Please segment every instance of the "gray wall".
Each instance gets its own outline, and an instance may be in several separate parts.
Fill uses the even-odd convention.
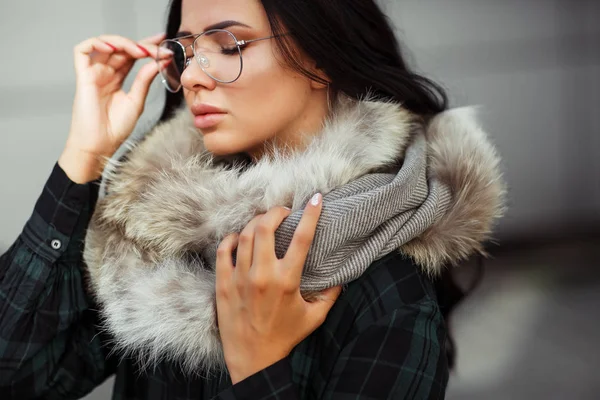
[[[501,239],[559,230],[568,225],[575,229],[589,220],[600,221],[600,124],[594,112],[600,102],[600,2],[589,0],[568,1],[550,0],[387,0],[385,6],[410,52],[410,59],[421,71],[448,87],[454,105],[478,104],[482,106],[481,117],[504,158],[504,169],[510,188],[510,211],[500,226],[498,235]],[[109,32],[125,35],[138,39],[162,30],[166,0],[94,1],[63,0],[59,2],[29,1],[0,2],[0,45],[4,52],[0,65],[0,251],[7,248],[20,232],[51,169],[62,149],[68,133],[73,92],[72,46],[85,38]],[[152,120],[162,105],[162,91],[157,80],[149,97],[145,121]],[[110,388],[106,385],[89,398],[107,398]]]
[[[37,198],[54,164],[62,151],[68,135],[74,90],[73,46],[86,38],[108,33],[124,35],[135,39],[139,39],[163,31],[166,0],[122,1],[113,0],[91,1],[62,0],[58,3],[40,0],[14,1],[4,1],[0,2],[0,48],[4,49],[4,55],[0,59],[0,200],[0,252],[12,243],[30,214]],[[148,125],[148,120],[153,120],[162,106],[163,94],[160,82],[156,78],[147,101],[146,112],[138,126]]]
[[[581,223],[592,215],[600,223],[600,167],[598,163],[600,125],[592,110],[599,104],[600,82],[600,1],[502,0],[427,0],[423,1],[389,1],[388,6],[402,37],[411,49],[417,64],[424,71],[447,86],[455,105],[472,104],[482,105],[481,117],[503,156],[506,175],[510,188],[510,211],[500,227],[500,236],[505,237],[517,234],[545,233],[545,228]]]
[[[477,104],[482,106],[481,117],[504,158],[504,168],[510,188],[510,210],[499,229],[498,238],[509,238],[517,234],[543,232],[571,223],[577,225],[590,218],[600,221],[600,157],[594,156],[600,148],[600,123],[592,111],[600,96],[600,26],[597,22],[600,11],[600,3],[592,0],[527,0],[442,0],[398,1],[386,0],[384,4],[409,50],[408,56],[421,71],[444,84],[450,93],[453,105]],[[164,0],[128,1],[107,0],[90,2],[62,0],[57,14],[57,3],[30,0],[0,3],[0,45],[11,52],[0,61],[0,191],[3,205],[0,215],[0,249],[6,248],[20,231],[51,168],[63,146],[68,132],[73,92],[72,46],[85,38],[107,32],[140,38],[161,30],[164,19]],[[162,102],[162,92],[157,79],[150,97],[146,119],[153,119]]]

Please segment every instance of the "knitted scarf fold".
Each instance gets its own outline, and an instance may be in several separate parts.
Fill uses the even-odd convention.
[[[223,366],[222,349],[216,324],[214,263],[217,245],[228,233],[240,232],[253,217],[275,206],[288,206],[293,212],[276,231],[276,254],[283,257],[308,201],[316,191],[323,193],[323,208],[311,250],[306,261],[300,289],[307,297],[321,290],[357,279],[373,262],[394,251],[400,251],[431,274],[437,274],[444,265],[455,264],[474,252],[480,252],[503,208],[504,188],[499,170],[499,158],[476,121],[472,108],[455,109],[440,114],[426,125],[395,103],[341,98],[319,134],[305,137],[304,145],[292,150],[272,143],[266,156],[249,165],[215,158],[203,148],[202,135],[194,128],[189,110],[181,109],[171,120],[155,126],[141,142],[130,144],[126,161],[111,161],[106,172],[106,192],[99,200],[86,237],[84,257],[87,264],[91,291],[101,305],[106,328],[115,339],[116,349],[125,354],[137,356],[144,367],[165,359],[177,361],[188,371],[209,370]]]

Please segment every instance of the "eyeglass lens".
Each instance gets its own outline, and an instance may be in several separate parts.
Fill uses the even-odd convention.
[[[205,73],[218,82],[230,83],[236,80],[241,75],[242,61],[240,49],[236,44],[236,39],[230,32],[223,30],[211,30],[195,38],[182,38],[177,41],[171,40],[163,41],[159,47],[157,61],[165,86],[172,91],[178,91],[181,86],[181,76],[185,66],[186,59],[195,53],[196,61]]]

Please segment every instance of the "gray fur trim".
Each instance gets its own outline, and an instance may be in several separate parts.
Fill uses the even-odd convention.
[[[87,233],[84,256],[89,270],[91,290],[102,305],[107,329],[114,336],[117,350],[138,356],[142,365],[150,366],[165,358],[179,361],[187,371],[210,370],[224,365],[216,322],[214,298],[214,266],[216,246],[227,234],[240,231],[253,217],[275,206],[290,206],[293,211],[276,232],[276,253],[284,255],[307,202],[316,191],[324,194],[324,206],[311,251],[307,259],[301,287],[305,296],[356,279],[376,260],[395,250],[413,258],[428,273],[437,274],[445,264],[454,264],[482,248],[503,208],[504,187],[501,179],[498,156],[474,118],[472,109],[451,110],[438,115],[426,126],[396,103],[342,99],[318,136],[307,138],[303,149],[282,149],[273,144],[269,155],[246,168],[221,166],[203,147],[201,134],[193,127],[189,111],[183,108],[173,119],[154,128],[141,143],[131,144],[128,159],[122,163],[112,160],[106,171],[106,193],[99,201]]]

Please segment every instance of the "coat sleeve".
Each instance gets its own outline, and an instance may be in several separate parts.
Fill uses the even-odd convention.
[[[107,361],[103,338],[96,329],[97,315],[85,291],[82,270],[82,243],[98,194],[98,181],[80,185],[71,181],[56,163],[31,216],[20,235],[5,254],[0,257],[0,399],[72,399],[81,398],[92,390],[114,371],[114,363]]]
[[[301,398],[299,388],[292,378],[292,370],[289,356],[288,357],[264,369],[221,392],[214,400],[254,400],[258,399],[271,400],[281,399],[292,400],[298,400]]]
[[[444,398],[449,375],[449,370],[446,352],[447,330],[431,281],[411,262],[400,255],[391,254],[372,265],[357,281],[350,283],[329,313],[324,324],[295,348],[290,356],[222,391],[217,398],[222,400],[279,399],[366,399],[439,400]]]
[[[307,381],[309,377],[295,376],[291,366],[291,357],[284,359],[232,386],[220,393],[217,399],[226,400],[287,399],[292,400],[304,398],[317,399],[372,399],[439,400],[444,398],[448,376],[448,368],[446,355],[443,349],[444,342],[439,340],[441,319],[436,304],[430,300],[417,304],[407,305],[380,319],[363,332],[347,343],[340,351],[334,347],[327,348],[320,354],[321,358],[333,357],[333,368],[325,384],[325,390],[319,395],[306,393],[302,397],[297,381]]]

